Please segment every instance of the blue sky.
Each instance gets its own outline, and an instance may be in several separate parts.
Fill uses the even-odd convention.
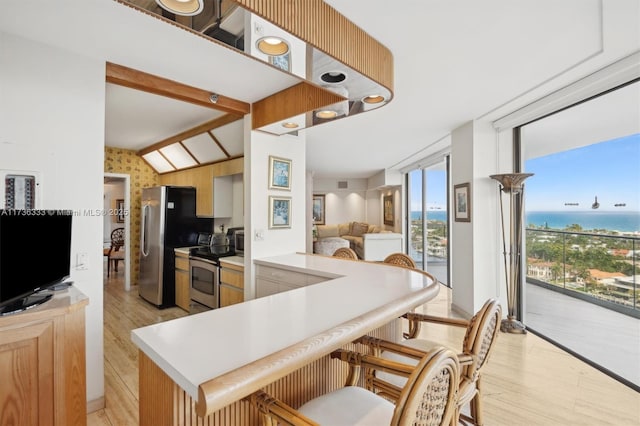
[[[597,195],[601,211],[640,211],[640,133],[612,140],[529,160],[525,162],[524,171],[534,173],[525,183],[526,211],[580,211],[589,210]],[[427,207],[436,206],[444,208],[446,204],[446,176],[443,170],[428,171],[427,182]],[[420,211],[421,183],[421,174],[414,171],[411,175],[411,211]],[[578,206],[565,206],[565,203],[578,203]],[[614,207],[619,203],[625,203],[627,207]]]
[[[580,211],[589,210],[597,195],[601,211],[640,211],[640,134],[633,135],[529,160],[525,162],[524,171],[536,174],[525,181],[526,211]],[[565,203],[578,203],[578,206],[565,206]],[[627,207],[614,207],[619,203],[625,203]]]
[[[428,208],[438,207],[442,209],[446,209],[446,172],[442,170],[427,171],[427,204]],[[421,182],[422,176],[418,171],[411,173],[411,211],[420,211],[421,209],[420,203],[421,199],[422,186]]]

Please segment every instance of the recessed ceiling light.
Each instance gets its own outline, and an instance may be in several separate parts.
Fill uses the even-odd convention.
[[[289,52],[289,46],[282,38],[270,36],[261,38],[256,42],[256,47],[263,53],[267,55],[274,56],[280,56],[285,54]]]
[[[300,126],[296,123],[292,122],[284,122],[286,123],[282,123],[282,126],[289,129],[297,128]]]
[[[345,74],[339,71],[330,71],[332,72],[327,72],[321,75],[320,78],[323,82],[330,83],[338,83],[342,82],[347,78]]]
[[[317,118],[325,119],[329,119],[336,118],[338,114],[337,113],[336,111],[328,110],[320,110],[322,111],[317,111],[315,114]]]
[[[379,95],[369,95],[371,96],[367,96],[362,99],[363,102],[369,104],[375,104],[383,102],[385,99],[383,96]]]
[[[168,11],[177,15],[186,16],[191,16],[196,15],[202,12],[204,4],[204,0],[156,0],[156,2],[159,6]]]

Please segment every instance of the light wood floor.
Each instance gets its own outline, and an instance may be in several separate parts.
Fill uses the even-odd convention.
[[[613,425],[640,425],[640,394],[623,385],[534,335],[510,335],[501,333],[484,374],[484,396],[486,424],[511,426],[560,425]],[[130,331],[138,327],[187,315],[177,307],[159,311],[139,298],[135,287],[128,293],[123,290],[122,280],[116,277],[105,282],[104,302],[105,340],[105,386],[106,408],[88,415],[88,425],[130,426],[138,424],[138,404],[137,349],[130,341]],[[443,342],[455,348],[460,347],[464,330],[436,325],[428,325],[420,332],[423,337]],[[456,316],[450,312],[450,291],[443,286],[438,298],[422,309],[431,314]]]

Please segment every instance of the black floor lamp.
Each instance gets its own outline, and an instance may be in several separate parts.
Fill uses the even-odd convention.
[[[522,334],[526,333],[525,326],[518,320],[517,303],[517,298],[519,290],[522,240],[522,220],[523,216],[522,199],[524,188],[523,181],[534,174],[531,173],[509,173],[492,175],[489,177],[496,180],[500,183],[500,202],[503,248],[508,311],[506,319],[502,320],[500,330],[507,333]],[[503,193],[509,194],[509,249],[507,252],[505,228],[505,217],[503,199]]]

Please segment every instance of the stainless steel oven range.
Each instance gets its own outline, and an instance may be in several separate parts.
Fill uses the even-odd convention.
[[[194,248],[190,250],[190,295],[192,300],[208,307],[214,309],[219,307],[219,283],[220,267],[219,258],[234,255],[234,252],[229,250],[229,246],[217,248],[212,246]]]
[[[190,293],[191,299],[201,304],[213,309],[218,308],[219,304],[219,298],[218,294],[219,284],[219,262],[205,259],[194,258],[190,258]]]

